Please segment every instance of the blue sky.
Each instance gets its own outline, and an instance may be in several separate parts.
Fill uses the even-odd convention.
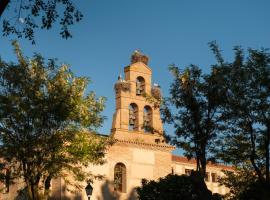
[[[68,40],[61,39],[58,25],[50,31],[38,31],[36,35],[36,45],[32,45],[28,40],[19,40],[25,55],[30,57],[35,52],[39,52],[46,58],[58,58],[60,63],[67,63],[71,65],[71,69],[79,76],[89,76],[92,81],[88,90],[94,90],[98,95],[107,97],[106,108],[103,114],[107,117],[103,127],[99,131],[106,134],[110,132],[112,117],[115,107],[113,86],[118,76],[129,63],[130,56],[135,49],[139,49],[150,57],[150,66],[153,71],[153,82],[161,84],[164,96],[168,96],[168,91],[172,78],[168,70],[168,65],[173,63],[182,68],[192,63],[199,65],[206,73],[215,62],[208,46],[208,42],[216,40],[223,51],[224,58],[230,60],[233,55],[232,47],[239,44],[244,48],[250,47],[255,48],[270,47],[270,0],[264,0],[200,0],[127,0],[92,0],[80,1],[76,0],[77,5],[84,15],[83,21],[72,27],[73,38]],[[10,42],[14,37],[4,37],[0,36],[0,56],[7,61],[15,60]],[[7,11],[3,17],[10,17],[12,13]],[[168,132],[173,132],[173,128],[165,126]]]

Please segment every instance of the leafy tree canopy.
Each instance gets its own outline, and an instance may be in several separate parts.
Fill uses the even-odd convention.
[[[193,158],[197,159],[197,169],[201,174],[203,178],[206,170],[206,165],[209,160],[213,161],[213,157],[211,156],[211,152],[215,147],[215,140],[216,142],[218,132],[223,129],[221,118],[221,111],[219,106],[223,100],[222,96],[216,95],[221,92],[218,86],[218,81],[214,73],[208,75],[202,73],[198,66],[192,65],[187,67],[182,70],[173,64],[169,69],[172,73],[174,79],[170,89],[170,96],[161,109],[164,121],[173,124],[175,128],[175,136],[171,136],[171,142],[184,149],[186,155],[188,159]]]
[[[204,176],[207,160],[217,160],[232,164],[238,169],[234,172],[226,172],[227,177],[221,182],[231,189],[230,199],[265,199],[269,194],[265,188],[268,188],[270,181],[269,171],[270,135],[270,51],[266,49],[248,49],[246,57],[244,50],[238,46],[234,48],[235,54],[233,61],[228,62],[224,60],[218,46],[214,41],[209,44],[217,60],[216,64],[212,65],[210,73],[206,74],[202,73],[199,67],[192,65],[181,70],[181,69],[175,66],[169,67],[174,79],[170,89],[170,96],[162,107],[162,111],[164,120],[169,123],[173,123],[175,130],[175,136],[170,138],[172,142],[185,150],[185,155],[189,158],[195,157],[197,161],[197,170]],[[263,190],[256,190],[260,186]],[[258,194],[254,196],[257,191]]]
[[[220,147],[217,154],[220,159],[233,164],[239,167],[252,167],[260,182],[270,182],[269,169],[270,131],[270,53],[265,49],[257,50],[249,49],[246,58],[244,56],[244,51],[239,47],[235,47],[235,57],[233,62],[228,62],[220,63],[214,66],[217,78],[223,82],[223,84],[219,86],[226,92],[221,94],[225,100],[222,105],[223,111],[223,120],[226,125],[226,131],[220,138],[218,146]],[[215,52],[220,55],[218,48],[216,46]]]
[[[254,169],[247,162],[247,165],[237,168],[236,167],[234,171],[225,171],[225,176],[219,180],[220,184],[224,185],[231,190],[230,191],[230,192],[225,195],[226,199],[227,200],[265,200],[269,199],[270,193],[269,189],[269,185],[265,182],[260,182],[257,177],[254,173]]]
[[[35,43],[35,31],[38,29],[44,29],[48,30],[52,28],[54,24],[59,23],[60,27],[60,35],[66,39],[72,37],[70,30],[70,26],[82,20],[83,16],[81,12],[76,8],[75,3],[71,0],[29,0],[25,1],[17,0],[13,1],[7,0],[1,0],[0,5],[0,18],[4,11],[9,12],[12,17],[3,19],[3,35],[6,36],[13,34],[19,38],[23,37]]]
[[[102,164],[105,150],[110,141],[108,138],[103,138],[96,135],[94,130],[102,124],[104,117],[100,115],[104,108],[104,98],[97,98],[93,92],[85,94],[89,79],[85,77],[76,77],[69,69],[67,65],[58,66],[54,60],[45,61],[41,55],[36,54],[30,59],[23,56],[18,44],[14,41],[13,45],[18,59],[18,63],[7,63],[0,59],[0,156],[10,173],[10,179],[20,178],[24,180],[26,187],[28,191],[29,199],[39,199],[40,194],[40,190],[38,186],[42,185],[46,195],[50,187],[51,179],[60,176],[66,178],[66,182],[72,184],[76,188],[80,188],[80,182],[94,177],[84,169],[89,163],[98,164]],[[67,173],[71,175],[75,181],[70,181],[66,175]]]
[[[234,172],[225,172],[226,177],[221,180],[221,183],[228,187],[231,191],[228,195],[228,199],[244,200],[264,200],[269,199],[269,187],[270,183],[269,178],[269,159],[270,137],[270,100],[270,55],[268,49],[248,49],[246,56],[244,50],[238,46],[234,47],[235,54],[233,62],[225,62],[216,43],[212,42],[211,47],[218,61],[213,67],[218,80],[223,83],[219,85],[223,93],[217,94],[222,96],[224,100],[220,106],[222,107],[222,119],[226,127],[226,131],[219,135],[219,139],[217,145],[216,157],[228,163],[232,164],[236,167]]]
[[[176,200],[174,199],[181,200],[217,200],[222,199],[221,196],[214,194],[213,196],[207,188],[205,184],[194,171],[191,176],[181,175],[182,176],[170,174],[163,178],[161,178],[157,181],[152,181],[142,180],[142,186],[137,188],[138,196],[140,200],[165,200],[163,199],[172,200]]]

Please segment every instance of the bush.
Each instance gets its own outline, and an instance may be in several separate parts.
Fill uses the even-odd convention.
[[[223,198],[218,194],[212,195],[211,191],[208,190],[206,185],[201,177],[194,171],[191,176],[181,175],[174,175],[170,174],[163,178],[161,178],[157,181],[148,181],[144,179],[142,181],[142,186],[137,188],[138,198],[141,200],[165,200],[163,199],[170,200],[219,200]]]

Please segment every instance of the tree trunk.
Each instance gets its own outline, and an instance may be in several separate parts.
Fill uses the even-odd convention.
[[[48,176],[45,181],[44,186],[44,198],[45,200],[48,199],[51,185],[51,181],[52,177],[50,176]]]
[[[204,179],[206,172],[206,160],[205,155],[201,160],[201,175]]]
[[[26,182],[27,187],[26,185],[27,197],[27,199],[31,200],[35,200],[35,196],[32,185],[28,182]]]
[[[0,19],[3,13],[10,1],[11,0],[1,0],[0,3]]]
[[[7,168],[5,176],[5,180],[6,192],[8,193],[9,192],[10,182],[10,170],[8,169]]]
[[[199,173],[200,169],[200,160],[198,155],[197,154],[196,152],[196,171],[198,171]]]
[[[270,125],[267,125],[267,130],[265,144],[265,148],[266,154],[265,152],[266,156],[265,154],[266,158],[266,181],[269,182],[270,182],[269,171],[269,151],[270,135]]]
[[[35,200],[36,200],[36,195],[35,188],[33,184],[31,184],[31,191],[32,199]]]
[[[30,200],[40,200],[40,197],[38,188],[38,184],[33,182],[34,181],[28,180],[26,180],[25,183],[26,183],[27,195],[29,199]]]
[[[252,147],[250,158],[251,163],[256,173],[257,174],[260,181],[263,181],[263,177],[261,171],[258,167],[256,163],[255,164],[256,152],[256,147],[253,129],[251,121],[250,123],[249,121],[248,126],[250,135],[251,149]]]
[[[32,199],[35,200],[40,200],[39,192],[38,187],[39,186],[35,184],[31,184],[31,189]]]

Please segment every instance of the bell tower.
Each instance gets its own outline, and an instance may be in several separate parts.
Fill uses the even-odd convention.
[[[157,144],[164,143],[163,130],[160,114],[159,105],[160,107],[161,94],[160,87],[157,85],[152,86],[152,71],[148,64],[149,58],[145,55],[138,51],[134,51],[131,57],[131,64],[123,69],[125,74],[124,79],[119,75],[118,80],[116,83],[115,88],[116,110],[113,117],[112,129],[111,131],[114,138],[120,140]]]

